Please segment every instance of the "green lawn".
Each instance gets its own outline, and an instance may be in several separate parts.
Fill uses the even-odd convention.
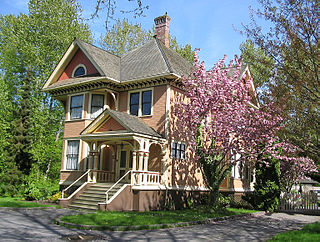
[[[41,207],[57,207],[57,205],[50,205],[35,203],[37,202],[22,201],[21,198],[11,197],[0,197],[0,207],[7,207],[20,208],[24,208]]]
[[[252,213],[257,211],[251,210],[229,208],[226,210],[219,212],[209,211],[211,210],[204,207],[197,207],[199,208],[171,211],[163,211],[141,212],[98,212],[90,214],[75,215],[67,216],[62,217],[61,220],[67,222],[84,225],[92,225],[105,227],[114,226],[138,226],[158,224],[169,224],[181,222],[195,221],[204,220],[210,218],[220,217],[248,213]]]
[[[299,242],[316,241],[320,241],[320,222],[315,222],[317,223],[309,224],[305,225],[301,230],[291,231],[286,232],[279,234],[275,236],[271,239],[268,241],[295,241]]]

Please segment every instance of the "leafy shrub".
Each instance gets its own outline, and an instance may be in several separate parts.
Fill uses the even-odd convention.
[[[219,195],[218,202],[218,207],[221,208],[225,208],[229,206],[231,201],[231,198],[229,196],[225,195],[224,195],[220,193]]]
[[[25,187],[24,192],[24,197],[28,200],[45,200],[50,198],[51,196],[59,191],[59,186],[57,182],[46,179],[42,176],[37,176],[34,174],[30,174],[26,179]]]
[[[48,199],[53,202],[57,202],[59,198],[62,198],[62,193],[60,190],[59,192],[53,195]]]
[[[230,207],[235,208],[251,209],[250,210],[254,209],[254,207],[250,204],[244,200],[238,201],[234,201],[236,200],[231,199],[230,203]]]

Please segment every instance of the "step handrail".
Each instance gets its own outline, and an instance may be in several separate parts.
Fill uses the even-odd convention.
[[[110,191],[123,179],[130,173],[132,173],[132,170],[127,171],[116,183],[115,183],[105,192],[106,198],[106,204],[108,200],[108,195],[109,191]]]
[[[76,183],[86,175],[88,175],[91,171],[91,169],[89,169],[77,179],[66,188],[62,190],[62,199],[64,199],[64,193]]]

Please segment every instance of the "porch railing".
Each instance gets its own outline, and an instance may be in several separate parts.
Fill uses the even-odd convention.
[[[66,188],[62,190],[62,199],[66,198],[64,197],[67,190],[68,190],[72,187],[79,181],[84,177],[87,176],[87,182],[83,183],[81,187],[85,185],[88,181],[89,183],[90,177],[90,173],[92,170],[90,169],[88,170],[77,179]],[[77,192],[76,190],[72,195]],[[79,190],[78,188],[77,190]]]
[[[133,171],[133,173],[131,177],[131,185],[155,185],[160,184],[160,181],[161,177],[159,172],[145,171]]]
[[[130,174],[131,182],[130,180],[130,185],[159,185],[161,180],[161,177],[159,172],[145,171],[135,171],[131,170],[126,173],[112,186],[106,191],[106,203],[108,202],[109,198],[109,192],[118,184],[125,178]]]
[[[92,170],[93,172],[97,172],[96,181],[99,182],[114,182],[115,180],[115,173],[110,171],[98,170]]]

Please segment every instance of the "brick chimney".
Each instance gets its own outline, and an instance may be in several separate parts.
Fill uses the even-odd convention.
[[[169,24],[171,19],[170,18],[167,14],[166,12],[164,15],[156,18],[154,20],[156,27],[156,38],[162,42],[165,46],[169,48]]]

